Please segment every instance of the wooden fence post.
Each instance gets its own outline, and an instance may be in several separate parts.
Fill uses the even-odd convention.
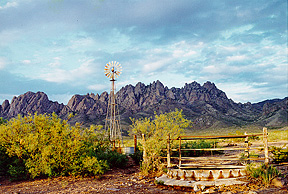
[[[137,137],[138,136],[134,135],[134,153],[138,152],[137,151]]]
[[[268,136],[267,129],[265,126],[263,129],[263,138],[264,148],[265,160],[265,164],[267,165],[269,164],[269,160],[268,153],[269,155],[268,146]]]
[[[143,161],[146,165],[147,163],[147,158],[146,145],[145,134],[142,133],[143,145]]]
[[[167,168],[171,167],[171,163],[170,148],[170,134],[168,134],[167,139]]]
[[[114,151],[116,149],[115,140],[113,140],[112,143],[112,150]]]
[[[246,147],[245,152],[245,157],[249,158],[249,147],[248,136],[246,136],[245,139],[245,143]],[[246,135],[247,135],[247,132],[243,133]]]
[[[179,169],[181,166],[181,136],[179,136]]]

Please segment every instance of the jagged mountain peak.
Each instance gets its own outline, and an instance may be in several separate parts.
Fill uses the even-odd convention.
[[[122,125],[129,125],[130,117],[136,117],[153,116],[154,112],[166,112],[175,110],[176,108],[183,110],[185,116],[193,121],[193,128],[221,127],[237,125],[255,124],[271,126],[278,125],[276,126],[287,125],[287,98],[280,100],[271,100],[253,104],[249,103],[236,103],[232,100],[227,98],[226,93],[218,89],[214,83],[208,81],[202,85],[196,82],[186,83],[183,87],[179,88],[174,87],[169,88],[158,80],[146,85],[143,83],[139,82],[134,86],[130,84],[123,87],[116,93],[116,99],[121,115]],[[85,95],[81,95],[77,94],[71,97],[67,105],[60,104],[49,100],[47,95],[43,92],[35,93],[30,91],[12,99],[11,105],[7,99],[0,106],[0,117],[9,118],[15,117],[19,114],[23,115],[36,112],[41,113],[50,113],[54,112],[62,118],[66,118],[71,113],[77,115],[71,119],[70,123],[80,122],[87,124],[104,124],[106,114],[109,95],[106,91],[100,94],[89,93]]]

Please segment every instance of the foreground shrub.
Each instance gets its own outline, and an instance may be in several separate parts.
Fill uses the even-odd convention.
[[[109,142],[100,126],[92,126],[88,129],[81,128],[79,124],[72,126],[67,123],[67,120],[60,119],[56,114],[48,115],[36,115],[28,115],[24,117],[19,116],[0,126],[0,145],[2,156],[8,161],[10,160],[7,173],[14,177],[24,177],[23,174],[27,174],[31,178],[42,176],[46,176],[79,175],[102,175],[109,167],[107,157],[96,157],[99,155],[104,155],[109,152]],[[4,149],[6,156],[2,154]]]
[[[188,127],[191,122],[183,117],[182,111],[176,111],[168,113],[158,114],[160,115],[155,115],[155,119],[150,118],[146,118],[137,120],[132,119],[132,132],[140,137],[144,134],[146,139],[145,142],[142,142],[142,147],[138,148],[146,152],[146,157],[143,156],[143,160],[141,164],[141,171],[144,176],[154,175],[163,171],[164,165],[163,161],[161,160],[161,156],[165,153],[163,148],[166,148],[168,134],[170,134],[171,139],[174,139],[183,134],[184,128]]]
[[[273,159],[273,163],[277,163],[286,162],[288,161],[288,147],[285,144],[283,147],[282,147],[271,146],[270,150],[273,155],[272,157]],[[285,146],[287,147],[285,148],[284,148]]]
[[[143,160],[143,151],[140,150],[138,146],[136,149],[136,152],[132,154],[130,154],[130,156],[134,161],[136,165],[139,165]]]
[[[246,168],[247,173],[250,178],[256,180],[256,181],[260,181],[263,185],[268,186],[270,185],[272,180],[277,177],[280,176],[280,172],[274,167],[270,165],[261,164],[260,166],[256,166],[255,162],[250,164],[248,164]]]

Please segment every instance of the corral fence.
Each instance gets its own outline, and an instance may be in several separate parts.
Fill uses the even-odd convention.
[[[251,161],[261,161],[267,164],[269,163],[268,148],[268,137],[267,128],[263,127],[263,134],[247,134],[246,131],[244,135],[237,135],[215,136],[180,136],[175,139],[171,139],[168,134],[167,141],[167,157],[165,157],[167,160],[167,167],[169,168],[177,166],[180,169],[238,169],[245,168],[245,164]],[[245,139],[244,146],[221,147],[205,148],[182,148],[182,142],[186,141],[204,140],[208,140],[235,139],[241,139]],[[217,155],[213,155],[213,152],[234,151],[241,151],[241,149],[244,153],[244,157],[234,156],[236,155],[228,156],[230,155],[225,156],[225,154],[220,157]],[[208,156],[192,156],[194,157],[183,156],[182,152],[195,152],[198,151],[210,151],[212,155]],[[258,137],[263,135],[263,142],[262,146],[258,147],[252,147],[249,141],[249,137]],[[265,153],[258,155],[261,157],[250,157],[250,150],[257,150]],[[178,148],[174,149],[172,146],[176,144],[171,144],[171,141],[179,141]],[[177,157],[171,156],[173,152],[177,152]],[[171,161],[179,160],[176,164]]]
[[[171,139],[169,135],[167,137],[167,145],[165,150],[167,151],[167,157],[160,157],[166,160],[167,164],[167,168],[190,169],[190,170],[197,169],[209,170],[210,169],[244,169],[246,164],[252,161],[259,162],[269,163],[268,136],[267,129],[265,126],[263,129],[263,133],[255,134],[250,134],[238,135],[200,136],[180,136],[175,139]],[[216,142],[213,148],[186,148],[183,146],[183,142],[186,142],[198,140],[214,140],[215,142],[223,139],[227,140],[240,139],[236,142],[241,144],[237,146],[221,147],[215,147]],[[248,139],[263,136],[263,142],[259,147],[251,146],[252,144]],[[210,152],[211,154],[210,156],[204,155],[206,156],[193,156],[191,157],[183,155],[183,153],[193,153],[201,151]],[[234,154],[229,155],[223,154],[213,154],[213,152],[224,152],[226,151],[235,152],[239,152],[243,153],[241,158]],[[147,156],[145,148],[145,136],[146,135],[142,134],[142,138],[144,147],[143,152],[143,158],[144,162]],[[250,157],[250,153],[254,153],[253,150],[256,150],[261,153],[256,158],[255,155]],[[136,153],[137,137],[134,135],[134,149]],[[175,141],[178,142],[175,149]]]

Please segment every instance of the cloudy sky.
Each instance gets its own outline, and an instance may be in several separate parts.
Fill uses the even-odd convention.
[[[288,97],[287,32],[287,0],[281,0],[142,0],[0,0],[0,104],[6,99],[11,99],[28,91],[44,91],[51,100],[66,104],[73,94],[101,93],[110,89],[110,81],[104,74],[104,65],[110,61],[117,61],[122,64],[123,72],[116,82],[117,90],[128,84],[134,85],[141,81],[147,85],[159,79],[166,87],[183,87],[185,83],[196,81],[202,85],[207,81],[215,83],[217,87],[225,92],[227,96],[237,102],[257,102],[268,99]]]

